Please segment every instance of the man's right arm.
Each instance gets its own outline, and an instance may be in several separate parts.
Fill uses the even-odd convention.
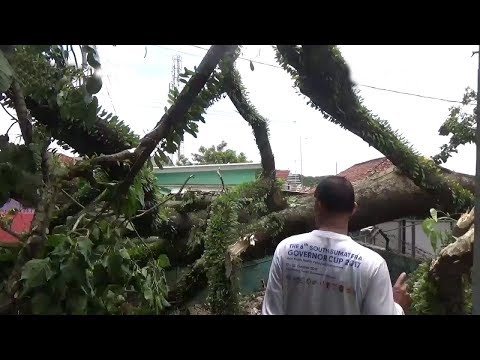
[[[280,244],[276,250],[273,257],[266,289],[262,306],[262,315],[284,315],[283,292],[283,283],[282,268],[281,259],[279,253]]]
[[[404,312],[401,306],[394,302],[393,292],[388,268],[384,259],[370,280],[364,300],[363,305],[362,314],[367,315],[404,315]]]

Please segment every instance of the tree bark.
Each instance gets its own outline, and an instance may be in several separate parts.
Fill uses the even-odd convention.
[[[353,184],[358,205],[358,209],[351,219],[349,226],[350,231],[360,230],[365,227],[405,217],[427,217],[430,209],[435,206],[435,195],[422,190],[395,168],[391,168]],[[297,200],[297,205],[281,211],[272,213],[250,224],[242,225],[242,229],[249,229],[242,238],[229,248],[230,257],[239,257],[243,260],[252,260],[273,254],[278,243],[287,237],[298,234],[311,231],[316,228],[313,209],[314,201],[313,195],[306,195]],[[182,285],[176,290],[175,295],[176,299],[188,298],[182,289],[188,289],[189,294],[192,294],[192,287],[197,288],[197,284],[190,284],[188,279],[193,273],[181,279]],[[472,176],[453,173],[449,175],[456,180],[463,178],[467,181]],[[194,278],[206,279],[198,274],[205,269],[196,266]],[[448,212],[454,208],[453,204],[449,207],[445,207],[441,210]],[[251,240],[255,240],[252,247]],[[448,261],[456,261],[452,258]]]
[[[224,86],[227,94],[239,113],[249,124],[252,128],[256,143],[260,154],[262,167],[262,178],[271,182],[272,186],[272,190],[267,199],[267,206],[272,211],[284,209],[287,205],[279,190],[275,189],[276,169],[274,155],[270,145],[268,127],[268,120],[259,114],[255,107],[252,105],[245,94],[246,92],[241,80],[240,74],[236,69],[233,61],[223,61],[221,66],[225,81]]]
[[[473,261],[474,225],[474,214],[472,210],[469,214],[463,214],[458,221],[456,226],[453,231],[454,236],[459,237],[453,242],[442,249],[437,259],[433,260],[430,270],[430,275],[437,283],[440,300],[445,307],[446,314],[451,315],[462,315],[465,313],[464,302],[464,294],[462,277],[471,272]]]

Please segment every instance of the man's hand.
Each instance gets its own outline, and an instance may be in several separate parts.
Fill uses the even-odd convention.
[[[402,307],[405,312],[409,311],[412,301],[410,295],[407,290],[407,275],[404,271],[399,277],[393,287],[393,293],[394,301]]]

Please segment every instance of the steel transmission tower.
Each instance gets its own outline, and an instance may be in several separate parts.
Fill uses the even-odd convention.
[[[172,77],[171,82],[169,86],[169,89],[173,89],[175,86],[178,90],[180,87],[180,76],[182,65],[182,57],[179,55],[174,55],[172,58],[172,68],[171,73]],[[178,152],[177,156],[179,160],[182,152],[181,148],[183,144],[181,143],[180,143],[178,148]]]

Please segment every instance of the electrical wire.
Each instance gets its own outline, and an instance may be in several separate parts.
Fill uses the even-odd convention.
[[[418,97],[426,99],[434,100],[452,103],[457,103],[462,104],[462,101],[447,99],[443,98],[424,95],[418,94],[397,90],[389,89],[371,85],[363,84],[358,83],[357,85],[363,87],[374,89],[376,90],[390,92],[403,95]],[[276,68],[282,69],[282,67],[274,64],[271,64],[255,60],[242,57],[239,57],[239,59],[252,62],[257,64],[264,65]],[[197,45],[188,45],[205,51],[209,50],[205,48]],[[188,54],[195,56],[199,56],[201,55]],[[175,51],[177,50],[170,49],[169,50]],[[472,105],[476,105],[474,102]]]

